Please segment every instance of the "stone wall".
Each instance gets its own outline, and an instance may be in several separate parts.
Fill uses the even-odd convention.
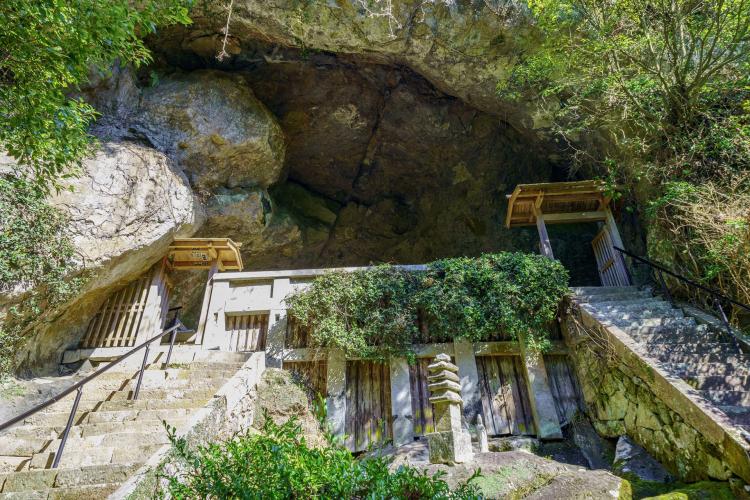
[[[728,426],[721,422],[721,416],[710,412],[681,380],[668,377],[659,367],[651,364],[639,352],[639,347],[625,333],[614,327],[604,327],[584,312],[576,309],[566,316],[563,331],[577,370],[589,417],[600,436],[611,438],[628,435],[668,468],[672,474],[685,481],[693,481],[709,479],[727,480],[737,475],[746,481],[750,480],[750,458]]]

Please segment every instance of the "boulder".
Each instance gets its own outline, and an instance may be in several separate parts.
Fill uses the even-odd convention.
[[[645,481],[664,482],[669,482],[674,480],[667,470],[642,447],[634,442],[628,436],[621,436],[617,442],[613,467],[616,472],[621,475],[635,475],[641,480]]]
[[[157,148],[168,153],[179,161],[196,191],[209,193],[221,186],[230,189],[240,187],[268,187],[283,178],[284,170],[285,142],[282,130],[269,110],[259,101],[241,76],[213,70],[200,70],[185,74],[181,73],[163,77],[153,86],[143,90],[137,119],[132,128],[147,137]]]
[[[59,352],[77,341],[83,333],[89,319],[113,289],[139,276],[162,257],[174,237],[190,237],[203,221],[204,215],[185,177],[163,153],[137,144],[104,142],[93,157],[84,161],[82,176],[68,182],[69,190],[64,190],[51,197],[50,203],[69,215],[72,239],[79,256],[78,268],[87,270],[87,282],[81,293],[59,311],[45,315],[35,329],[25,351],[19,354],[26,368],[40,369],[52,368],[59,359]]]

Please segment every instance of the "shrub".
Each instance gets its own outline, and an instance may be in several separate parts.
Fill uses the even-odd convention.
[[[245,433],[223,443],[214,443],[191,450],[184,439],[175,439],[173,431],[170,436],[177,458],[184,462],[185,470],[179,474],[166,477],[170,494],[175,498],[257,498],[270,499],[293,498],[384,498],[407,499],[458,499],[479,498],[478,489],[468,482],[451,491],[447,483],[438,475],[430,476],[412,467],[402,466],[390,472],[388,459],[380,457],[355,458],[344,448],[336,446],[309,449],[296,421],[292,419],[281,425],[275,424],[272,419],[266,418],[261,434]]]
[[[309,331],[311,347],[335,347],[343,350],[347,356],[384,360],[391,356],[411,356],[412,344],[426,341],[441,342],[462,338],[472,341],[486,341],[501,333],[517,339],[523,337],[532,349],[543,349],[547,343],[548,323],[554,319],[558,304],[567,292],[568,274],[560,263],[538,255],[515,253],[483,254],[480,258],[451,258],[429,263],[425,271],[411,271],[386,265],[349,273],[341,272],[328,273],[314,280],[310,287],[287,298],[289,316]]]

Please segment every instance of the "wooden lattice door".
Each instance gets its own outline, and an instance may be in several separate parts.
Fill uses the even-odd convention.
[[[167,310],[170,285],[165,266],[158,264],[149,272],[110,295],[89,323],[86,333],[81,344],[81,348],[120,347],[129,347],[135,345],[142,328],[153,329],[145,334],[149,337],[155,336],[163,325]],[[144,320],[147,315],[153,316],[153,322]]]
[[[250,314],[248,315],[235,315],[226,317],[226,329],[229,336],[229,351],[263,351],[265,348],[268,325],[268,314]]]
[[[592,245],[596,259],[602,286],[626,286],[630,285],[630,280],[627,273],[622,256],[615,250],[610,232],[608,226],[604,224],[597,235],[592,241]]]

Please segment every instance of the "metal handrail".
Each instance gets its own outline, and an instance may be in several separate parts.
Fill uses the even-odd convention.
[[[739,348],[739,344],[733,330],[721,304],[723,302],[731,304],[750,312],[750,306],[726,296],[717,290],[707,287],[674,272],[660,264],[613,245],[614,249],[623,254],[637,261],[645,264],[656,270],[660,286],[670,303],[674,305],[674,301],[664,279],[664,273],[669,275],[686,284],[709,294],[713,297],[713,302],[728,333]]]
[[[0,432],[5,430],[57,402],[73,392],[77,392],[71,411],[51,468],[57,468],[59,464],[70,430],[73,425],[82,394],[84,385],[97,377],[140,350],[145,348],[144,357],[139,371],[137,384],[133,394],[132,400],[137,400],[147,362],[151,343],[171,333],[169,350],[165,363],[168,367],[174,345],[176,334],[179,328],[184,326],[176,314],[172,326],[164,330],[159,334],[145,341],[88,376],[72,385],[58,394],[0,425]],[[168,309],[179,311],[180,307]]]

